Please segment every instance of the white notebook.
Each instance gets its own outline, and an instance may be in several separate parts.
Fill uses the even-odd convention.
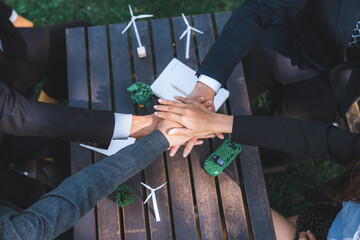
[[[129,145],[133,144],[136,140],[137,139],[133,138],[129,137],[129,138],[123,140],[117,139],[112,139],[110,143],[108,149],[104,149],[91,146],[83,144],[80,144],[80,146],[105,155],[108,156],[112,155],[116,153],[123,148],[124,148]]]
[[[172,96],[178,96],[187,97],[191,93],[195,86],[198,79],[195,74],[196,72],[192,69],[174,57],[171,61],[153,83],[151,86],[152,90],[157,97],[166,99],[171,100],[175,100]],[[229,96],[229,91],[223,88],[221,88],[216,95],[214,99],[215,110],[217,111],[223,104]]]

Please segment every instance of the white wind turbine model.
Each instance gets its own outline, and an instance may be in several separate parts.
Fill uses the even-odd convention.
[[[185,58],[188,59],[189,59],[190,42],[190,38],[192,31],[194,31],[203,34],[203,32],[199,30],[194,28],[195,27],[190,26],[184,14],[182,12],[182,16],[186,25],[187,25],[187,28],[183,33],[179,39],[182,39],[187,33],[186,44],[186,51]]]
[[[139,35],[135,20],[144,18],[153,17],[153,15],[147,14],[136,16],[133,15],[133,12],[130,5],[128,5],[131,16],[131,20],[125,28],[122,33],[122,34],[127,31],[130,27],[132,25],[133,25],[135,34],[136,36],[139,47],[137,49],[138,54],[139,58],[143,58],[146,57],[146,50],[144,46],[143,47],[139,36]]]
[[[167,182],[158,187],[154,189],[147,185],[141,182],[141,184],[151,191],[151,192],[146,199],[144,203],[144,204],[152,197],[153,206],[156,220],[158,223],[161,220],[159,214],[159,212],[156,198],[155,191],[159,190],[161,188],[165,185],[167,184]]]

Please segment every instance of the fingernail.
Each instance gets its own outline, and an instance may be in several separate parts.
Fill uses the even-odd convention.
[[[171,156],[169,157],[173,157],[175,154],[174,150],[171,150],[169,154]]]
[[[157,109],[158,109],[158,105],[154,105],[154,108]]]
[[[311,233],[311,231],[309,230],[307,230],[307,233]]]
[[[209,108],[207,109],[211,111],[212,109],[212,107],[207,107]]]
[[[172,129],[170,130],[169,130],[168,134],[171,135],[173,135],[175,132],[176,131]]]
[[[204,100],[204,97],[200,97],[200,100]]]
[[[184,151],[183,154],[183,156],[184,158],[188,156],[189,152]]]
[[[158,112],[154,112],[155,115],[158,115]]]
[[[212,104],[212,100],[207,101],[211,104]]]
[[[211,137],[215,137],[215,134],[210,134]]]
[[[160,103],[163,103],[164,100],[162,99],[158,99],[159,104]]]

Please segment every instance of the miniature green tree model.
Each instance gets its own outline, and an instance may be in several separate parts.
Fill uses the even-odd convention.
[[[153,98],[153,94],[152,90],[149,86],[142,82],[138,82],[133,84],[128,88],[127,87],[127,91],[129,91],[132,93],[131,97],[132,101],[140,107],[148,107],[150,104]]]
[[[119,207],[123,208],[128,205],[129,205],[134,202],[132,195],[132,194],[130,191],[130,187],[126,185],[123,186],[119,185],[116,190],[117,194],[117,200],[116,202]]]

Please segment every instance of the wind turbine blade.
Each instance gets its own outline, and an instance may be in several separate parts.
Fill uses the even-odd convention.
[[[133,16],[133,12],[130,5],[128,5],[131,16]]]
[[[192,30],[199,33],[203,34],[203,32],[195,28],[191,27]]]
[[[144,204],[151,198],[153,193],[151,193],[151,195],[150,193],[144,202]]]
[[[127,31],[133,22],[132,20],[131,20],[122,32],[122,34]]]
[[[182,16],[186,25],[189,26],[189,24],[187,20],[187,19],[183,13],[182,12]]]
[[[137,16],[135,17],[140,19],[143,18],[153,17],[154,16],[149,14],[146,14]]]
[[[168,183],[166,181],[165,183],[155,189],[155,191],[160,189],[161,188]]]
[[[187,33],[189,31],[186,29],[180,37],[179,39],[181,40]]]
[[[151,187],[147,185],[142,182],[140,183],[148,189],[151,190],[153,189]]]

